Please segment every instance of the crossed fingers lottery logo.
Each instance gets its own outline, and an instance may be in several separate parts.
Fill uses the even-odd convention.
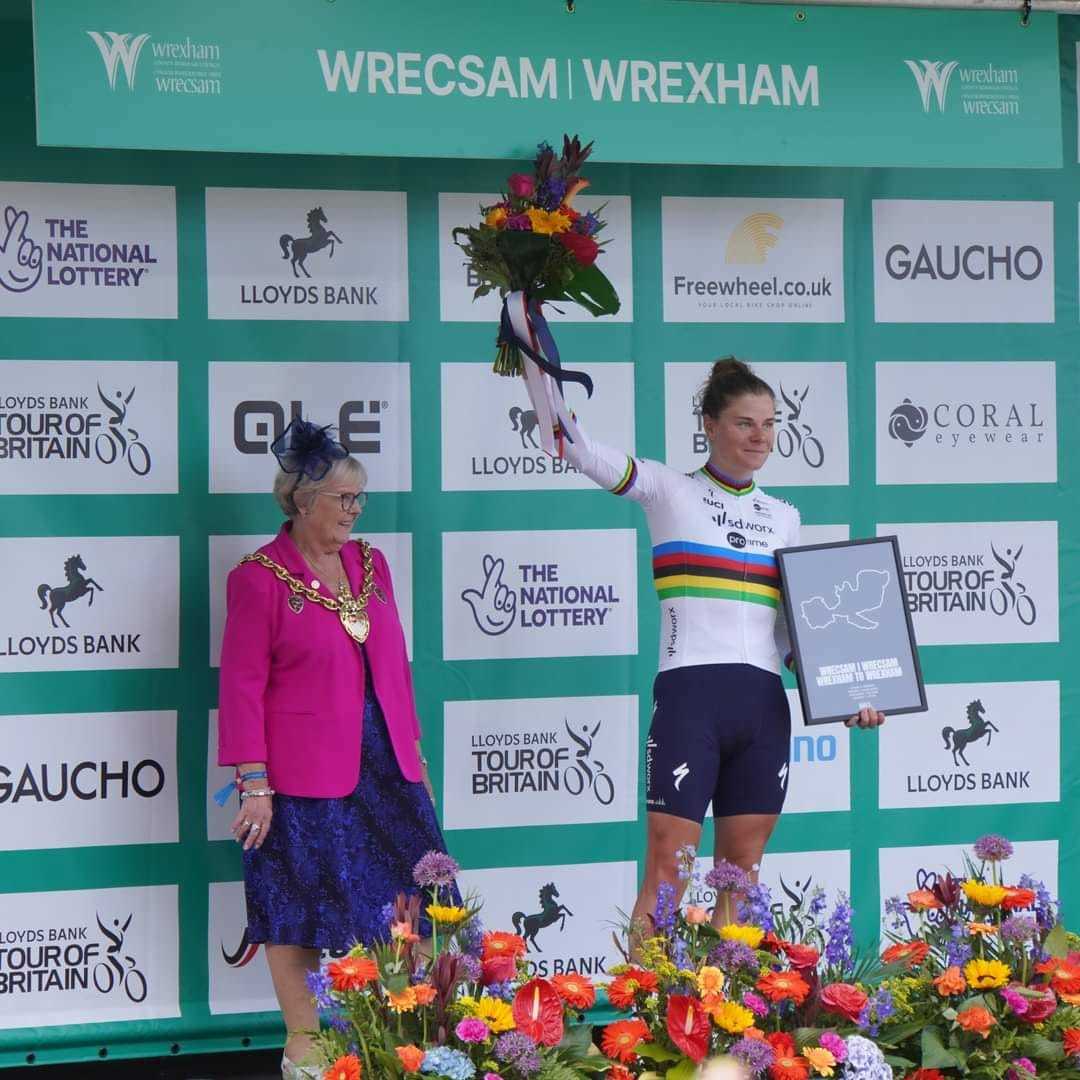
[[[505,567],[505,560],[485,553],[482,563],[484,577],[480,589],[470,588],[462,591],[461,598],[469,606],[477,626],[485,635],[496,636],[504,633],[513,625],[517,604],[517,593],[505,585],[502,580]]]
[[[4,208],[3,219],[0,223],[0,286],[11,292],[22,293],[34,288],[41,276],[43,263],[42,248],[27,233],[30,218],[27,212],[9,205]]]

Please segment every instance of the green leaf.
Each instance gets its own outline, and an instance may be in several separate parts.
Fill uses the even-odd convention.
[[[666,1073],[667,1080],[692,1080],[697,1071],[697,1065],[690,1059],[684,1057],[680,1062]]]
[[[557,1060],[551,1060],[545,1063],[537,1077],[537,1080],[581,1080],[581,1075],[576,1069]]]
[[[938,1069],[963,1067],[964,1062],[958,1060],[958,1056],[945,1047],[940,1031],[933,1027],[927,1027],[922,1031],[921,1046],[921,1067]]]
[[[824,1029],[812,1027],[800,1027],[795,1030],[794,1037],[797,1047],[800,1051],[818,1040]]]
[[[1068,935],[1063,925],[1059,923],[1049,933],[1043,945],[1043,950],[1053,957],[1061,959],[1067,957],[1069,953]]]
[[[584,307],[594,316],[611,315],[617,313],[620,307],[620,302],[614,287],[599,268],[594,264],[578,270],[564,290],[567,297]]]
[[[593,1027],[588,1024],[577,1024],[568,1027],[565,1031],[564,1036],[558,1047],[558,1051],[569,1059],[574,1060],[582,1059],[588,1055],[592,1043]]]
[[[646,1043],[635,1048],[635,1053],[639,1056],[658,1063],[679,1061],[681,1055],[658,1044],[654,1043]]]
[[[889,1044],[896,1045],[908,1039],[922,1030],[926,1023],[920,1019],[892,1027],[885,1028],[883,1032],[883,1040]]]
[[[511,287],[515,289],[531,290],[535,281],[539,279],[549,255],[552,241],[551,237],[531,232],[508,229],[497,233],[496,248],[505,261],[510,272]]]
[[[1050,1063],[1055,1063],[1063,1061],[1065,1056],[1063,1045],[1038,1034],[1033,1034],[1022,1039],[1018,1044],[1018,1048],[1023,1056],[1029,1057],[1035,1060]]]
[[[884,1059],[887,1064],[896,1068],[909,1069],[915,1068],[915,1062],[901,1056],[891,1055],[884,1055]]]

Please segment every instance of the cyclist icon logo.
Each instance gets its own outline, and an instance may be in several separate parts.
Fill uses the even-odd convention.
[[[1015,578],[1016,568],[1023,551],[1022,543],[1015,551],[1008,546],[1003,555],[999,553],[991,542],[991,551],[1001,570],[999,577],[1000,584],[990,591],[989,601],[992,612],[1000,617],[1010,611],[1014,611],[1022,625],[1027,626],[1033,625],[1037,617],[1036,607],[1024,584]]]
[[[144,477],[151,469],[151,460],[149,449],[140,441],[139,434],[135,429],[125,426],[128,407],[135,394],[134,386],[126,395],[119,389],[110,399],[98,384],[97,388],[100,399],[108,412],[112,414],[108,419],[108,429],[95,437],[95,454],[103,464],[109,465],[119,460],[126,460],[133,473]]]
[[[813,433],[813,428],[802,420],[802,412],[810,387],[786,392],[781,381],[780,386],[780,396],[787,408],[786,416],[783,408],[777,407],[776,415],[777,426],[775,440],[776,451],[785,459],[800,455],[808,466],[813,469],[821,468],[824,462],[824,450],[821,443]]]
[[[604,806],[610,805],[614,799],[615,791],[614,784],[610,776],[606,773],[604,764],[591,756],[595,738],[601,728],[601,721],[597,721],[591,729],[588,723],[582,724],[579,733],[572,728],[564,716],[564,725],[569,736],[578,747],[575,753],[576,763],[567,767],[563,774],[564,787],[570,795],[577,796],[589,788],[599,803]]]
[[[105,925],[97,914],[97,923],[102,933],[108,941],[105,958],[96,964],[93,971],[94,986],[101,994],[109,994],[115,989],[122,989],[130,1001],[137,1004],[143,1002],[147,995],[147,980],[136,965],[134,957],[123,953],[126,934],[134,915],[130,914],[122,924],[118,917],[112,921],[111,928]]]

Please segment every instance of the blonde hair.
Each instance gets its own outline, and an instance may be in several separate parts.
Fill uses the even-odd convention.
[[[351,455],[336,461],[322,478],[316,481],[301,473],[297,483],[297,474],[278,469],[273,485],[273,495],[284,515],[291,520],[300,513],[300,504],[307,504],[316,493],[342,480],[358,482],[361,491],[366,490],[367,482],[366,470],[360,461]]]

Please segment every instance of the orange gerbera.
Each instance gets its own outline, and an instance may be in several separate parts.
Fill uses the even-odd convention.
[[[930,889],[920,889],[907,893],[908,904],[911,910],[916,911],[921,911],[939,909],[943,907],[942,903]]]
[[[414,986],[410,986],[400,992],[396,992],[386,989],[387,1004],[393,1011],[400,1013],[413,1011],[419,1005]]]
[[[635,1050],[649,1032],[648,1026],[638,1018],[633,1020],[618,1021],[608,1025],[604,1030],[601,1047],[605,1055],[622,1063],[629,1063],[636,1057]]]
[[[596,991],[594,986],[588,978],[578,974],[563,974],[551,976],[550,981],[555,988],[560,998],[575,1009],[583,1011],[592,1007],[596,998]]]
[[[986,1008],[979,1006],[974,1006],[961,1011],[956,1018],[957,1024],[966,1031],[980,1035],[984,1040],[988,1037],[990,1029],[997,1023],[993,1016]]]
[[[339,991],[359,991],[370,982],[378,978],[379,973],[377,964],[371,958],[347,956],[328,965],[327,972],[334,990]]]
[[[437,995],[435,988],[431,985],[427,983],[419,983],[412,987],[418,1005],[425,1006],[432,1003]]]
[[[947,1080],[944,1076],[938,1069],[920,1068],[909,1074],[906,1080]]]
[[[1066,1055],[1073,1056],[1080,1056],[1080,1028],[1068,1028],[1063,1031],[1063,1044]]]
[[[786,1000],[791,1000],[800,1005],[804,1002],[810,991],[810,986],[801,975],[793,971],[769,972],[763,974],[758,980],[755,987],[774,1003]]]
[[[482,959],[487,960],[499,955],[509,955],[513,957],[524,955],[526,951],[526,943],[520,935],[499,931],[485,932],[482,938]]]
[[[640,991],[649,992],[655,989],[658,984],[657,976],[652,972],[639,968],[634,967],[618,975],[606,988],[608,998],[612,1005],[619,1009],[629,1009],[633,1004],[636,993]]]
[[[1029,908],[1035,905],[1036,899],[1036,894],[1033,890],[1025,888],[1006,886],[1006,895],[1001,904],[1002,908],[1009,911]]]
[[[606,1075],[606,1080],[634,1080],[633,1075],[621,1065],[613,1064]]]
[[[424,1051],[414,1045],[409,1045],[396,1047],[396,1053],[406,1073],[418,1071],[423,1061],[425,1055]]]
[[[991,936],[997,933],[997,927],[992,924],[983,922],[971,922],[967,924],[966,928],[970,934],[986,937]]]
[[[929,952],[929,946],[925,941],[915,940],[906,942],[899,942],[885,949],[881,957],[882,961],[886,963],[903,962],[909,969],[920,965],[926,958]]]
[[[808,1080],[809,1074],[809,1063],[806,1058],[796,1054],[794,1043],[789,1039],[782,1041],[770,1039],[775,1053],[774,1063],[769,1068],[769,1074],[772,1080]]]
[[[949,967],[933,981],[939,995],[945,997],[957,995],[966,991],[967,987],[966,980],[960,967],[955,965]]]
[[[324,1080],[361,1080],[362,1074],[362,1067],[358,1058],[350,1054],[338,1058],[324,1073]]]
[[[1052,958],[1035,966],[1036,971],[1050,976],[1050,984],[1054,990],[1060,994],[1064,993],[1071,994],[1080,993],[1080,965],[1074,964],[1064,959]]]

